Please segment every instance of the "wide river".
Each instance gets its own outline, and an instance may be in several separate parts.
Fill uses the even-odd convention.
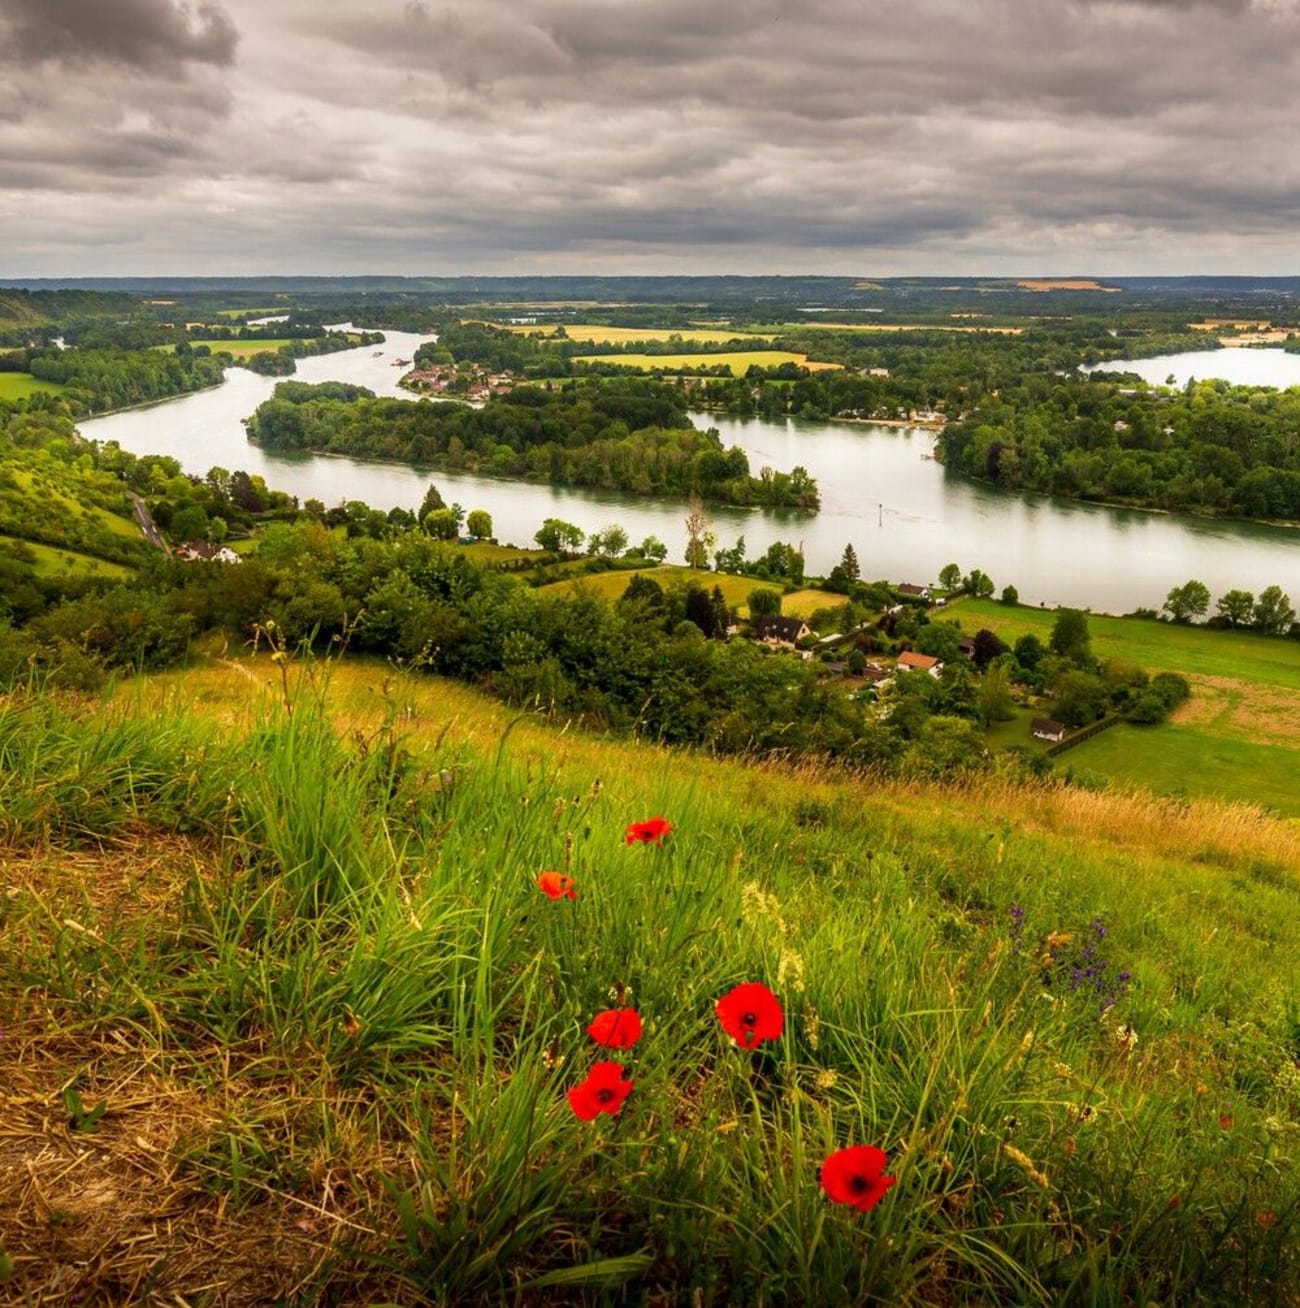
[[[926,430],[840,423],[773,422],[697,414],[697,425],[718,427],[725,443],[745,448],[755,472],[765,464],[783,471],[802,463],[820,483],[823,507],[817,515],[719,508],[713,513],[720,544],[730,546],[742,533],[751,558],[780,538],[803,546],[809,573],[825,573],[838,561],[846,544],[853,543],[864,578],[929,584],[949,561],[988,573],[998,588],[1014,583],[1023,602],[1073,605],[1111,613],[1161,605],[1169,589],[1195,576],[1217,596],[1235,586],[1256,592],[1275,583],[1300,600],[1300,531],[1085,505],[1043,496],[1010,494],[954,477],[930,457],[934,436]],[[271,487],[332,505],[355,498],[377,507],[417,508],[431,479],[448,501],[489,511],[499,540],[527,545],[545,517],[558,517],[592,531],[618,522],[634,541],[655,534],[679,561],[685,545],[683,504],[608,493],[571,490],[347,458],[270,454],[247,442],[242,422],[272,391],[275,381],[235,368],[221,387],[157,405],[83,422],[84,435],[138,453],[171,454],[190,472],[202,474],[214,465],[261,474]],[[342,380],[362,384],[383,395],[402,396],[395,358],[410,359],[422,337],[390,331],[384,345],[298,361],[297,378],[304,381]],[[1161,382],[1184,365],[1198,377],[1228,375],[1240,365],[1292,368],[1292,377],[1266,384],[1300,384],[1300,355],[1235,349],[1106,366],[1134,370]]]

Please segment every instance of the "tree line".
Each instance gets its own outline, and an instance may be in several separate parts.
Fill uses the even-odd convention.
[[[568,486],[585,486],[643,495],[700,496],[715,502],[815,509],[819,502],[816,484],[802,467],[785,474],[766,469],[752,477],[747,457],[738,447],[724,448],[717,431],[693,428],[686,413],[686,398],[679,389],[640,378],[598,385],[570,383],[554,390],[526,386],[492,398],[480,409],[454,403],[379,399],[363,388],[327,383],[317,386],[283,382],[247,421],[249,438],[270,449],[292,449],[356,455]]]

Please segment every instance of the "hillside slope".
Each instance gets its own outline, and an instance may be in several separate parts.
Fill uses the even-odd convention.
[[[1291,961],[1300,926],[1300,827],[1250,808],[1043,787],[944,789],[726,761],[582,736],[444,682],[358,661],[308,665],[262,654],[123,685],[110,703],[13,697],[0,705],[0,849],[6,885],[0,955],[0,1188],[21,1198],[0,1213],[0,1238],[28,1295],[219,1294],[223,1303],[426,1302],[970,1303],[1295,1302],[1300,1242],[1300,995]],[[838,1148],[881,1146],[894,1184],[868,1212],[828,1198],[818,1168]],[[714,1007],[737,984],[767,985],[783,1009],[779,1038],[747,1050],[727,1038]],[[621,1063],[633,1086],[616,1113],[580,1121],[568,1098],[599,1062]],[[645,1030],[632,1049],[599,1048],[585,1030],[601,1010],[635,1007]],[[631,825],[659,814],[674,828],[662,845],[637,841]],[[571,877],[576,898],[549,899],[537,882],[545,870]]]

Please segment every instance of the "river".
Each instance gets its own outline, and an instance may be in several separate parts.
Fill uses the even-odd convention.
[[[717,508],[713,513],[719,544],[729,546],[743,533],[750,558],[778,539],[803,545],[809,573],[824,574],[838,561],[847,543],[853,543],[864,578],[929,584],[949,561],[988,573],[998,588],[1014,583],[1023,602],[1077,606],[1110,613],[1160,607],[1169,589],[1195,576],[1217,596],[1236,586],[1256,593],[1274,583],[1300,599],[1300,533],[1281,528],[1110,508],[1033,495],[1014,495],[952,476],[931,458],[932,432],[861,424],[776,422],[697,413],[696,425],[718,427],[725,443],[741,445],[756,471],[765,464],[784,471],[802,463],[820,483],[823,507],[818,514]],[[679,561],[684,547],[684,505],[610,493],[571,490],[345,458],[269,453],[247,442],[242,422],[272,391],[276,381],[237,368],[215,389],[82,423],[82,434],[135,452],[172,455],[188,472],[203,474],[214,465],[261,474],[271,487],[332,505],[357,498],[377,507],[417,508],[431,479],[449,501],[490,512],[498,539],[526,546],[545,517],[558,517],[592,531],[618,522],[635,542],[654,534]],[[389,331],[385,345],[298,360],[297,380],[342,380],[367,386],[380,395],[402,396],[395,358],[410,359],[423,337]],[[1225,367],[1236,356],[1277,354],[1281,351],[1222,350],[1198,353],[1195,376],[1215,376],[1199,360]],[[1107,366],[1112,369],[1150,368],[1156,381],[1177,370],[1178,355]]]

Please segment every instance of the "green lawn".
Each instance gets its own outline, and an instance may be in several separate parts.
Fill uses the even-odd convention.
[[[38,380],[26,373],[0,372],[0,400],[12,401],[26,398],[35,393],[48,392],[58,393],[64,389],[63,384]]]
[[[1123,723],[1056,757],[1057,771],[1093,772],[1111,781],[1147,788],[1157,794],[1184,797],[1211,797],[1260,804],[1288,817],[1300,818],[1300,748],[1257,742],[1217,734],[1174,723],[1156,728],[1144,728]]]
[[[1300,690],[1300,642],[1243,631],[1228,631],[1131,618],[1087,615],[1094,653],[1100,658],[1122,658],[1147,668],[1236,679]],[[988,600],[960,599],[947,612],[971,633],[985,626],[1010,643],[1026,632],[1033,632],[1046,644],[1057,614],[1051,610],[1007,606]]]
[[[1151,673],[1168,669],[1188,677],[1193,697],[1176,712],[1172,721],[1157,728],[1140,728],[1122,724],[1057,757],[1057,769],[1090,773],[1161,794],[1212,796],[1265,804],[1284,814],[1300,817],[1300,705],[1294,692],[1300,688],[1300,642],[1284,638],[1135,619],[1088,615],[1093,651],[1101,659],[1119,659],[1140,665]],[[970,633],[987,626],[1009,643],[1031,631],[1047,644],[1055,617],[1054,611],[1005,606],[991,601],[961,599],[948,610]],[[1006,747],[1001,727],[989,735],[990,747]]]

